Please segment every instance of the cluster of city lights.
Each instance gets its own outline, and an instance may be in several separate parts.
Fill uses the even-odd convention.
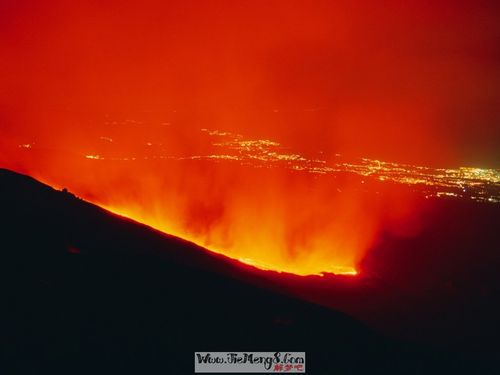
[[[407,186],[423,194],[428,198],[447,198],[464,199],[492,203],[500,203],[500,170],[468,167],[450,168],[435,168],[363,158],[347,160],[337,153],[332,161],[328,162],[320,157],[312,158],[293,152],[275,141],[266,139],[247,139],[242,135],[224,131],[202,128],[201,132],[205,133],[212,148],[210,153],[185,155],[171,154],[161,143],[148,141],[144,143],[153,151],[140,155],[117,155],[102,153],[90,153],[83,156],[87,159],[95,161],[113,160],[124,161],[153,160],[161,159],[172,160],[206,160],[216,162],[237,162],[245,166],[264,168],[282,168],[319,175],[333,175],[344,173],[361,176],[360,183],[367,181],[388,182]],[[133,120],[123,122],[111,121],[107,125],[139,125],[143,123]],[[116,140],[106,135],[98,138],[111,146]],[[19,144],[20,149],[32,150],[34,143]]]

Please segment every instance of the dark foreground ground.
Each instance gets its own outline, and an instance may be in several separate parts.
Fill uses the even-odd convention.
[[[0,373],[11,374],[95,373],[176,374],[193,374],[194,351],[306,351],[308,374],[452,374],[461,373],[478,374],[495,373],[495,346],[482,338],[484,345],[493,348],[488,355],[480,355],[472,350],[440,349],[421,340],[399,340],[392,334],[383,334],[385,325],[375,331],[354,318],[332,309],[331,305],[340,304],[357,316],[365,304],[370,308],[383,305],[387,312],[394,305],[371,302],[354,303],[352,296],[387,295],[371,291],[382,281],[358,281],[355,286],[340,278],[302,278],[282,276],[253,269],[208,252],[190,243],[160,233],[140,224],[116,216],[63,192],[56,191],[28,177],[0,169],[0,290],[2,298],[0,329]],[[492,326],[491,343],[496,339],[496,328]],[[303,299],[314,300],[330,308],[307,302]],[[293,298],[291,294],[302,295],[302,299]],[[398,315],[388,312],[389,320]],[[480,324],[493,324],[494,319]],[[329,303],[328,297],[338,302]]]

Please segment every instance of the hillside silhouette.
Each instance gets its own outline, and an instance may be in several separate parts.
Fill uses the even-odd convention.
[[[413,374],[476,372],[487,365],[472,358],[390,338],[347,314],[294,297],[292,290],[301,282],[300,295],[313,289],[318,277],[303,278],[258,270],[202,248],[196,245],[119,216],[79,199],[67,191],[57,191],[29,177],[6,170],[0,170],[0,248],[3,304],[2,313],[1,366],[6,366],[6,373],[136,373],[193,374],[193,352],[201,351],[306,351],[308,374],[406,373]],[[325,294],[338,288],[338,302],[350,287],[348,279],[329,277],[321,282],[337,285],[308,299],[326,299]],[[358,285],[352,295],[360,295]]]

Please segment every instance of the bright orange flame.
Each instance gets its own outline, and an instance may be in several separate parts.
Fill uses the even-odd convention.
[[[278,207],[271,203],[263,203],[260,208],[252,203],[245,203],[249,196],[238,201],[228,216],[217,218],[214,223],[204,223],[205,217],[201,216],[197,217],[190,216],[191,223],[186,222],[186,218],[178,217],[176,213],[170,217],[167,213],[155,216],[139,207],[134,208],[135,204],[124,203],[124,205],[104,204],[103,206],[113,212],[149,225],[158,230],[178,236],[204,246],[217,253],[225,255],[261,269],[293,273],[299,275],[319,274],[326,272],[337,274],[356,275],[355,264],[364,253],[373,236],[369,223],[360,224],[358,216],[358,228],[368,226],[359,233],[348,232],[342,233],[343,228],[347,229],[349,217],[337,222],[333,220],[317,227],[307,226],[306,221],[314,219],[308,215],[315,215],[318,207],[309,206],[309,213],[302,215],[298,213],[296,219],[286,219],[283,212],[272,212]],[[211,228],[198,231],[194,223],[208,224]],[[192,197],[182,197],[176,199],[189,201]],[[304,231],[295,238],[294,231]],[[291,229],[296,224],[306,227]],[[187,202],[188,207],[193,202]],[[266,213],[266,208],[272,211]]]
[[[157,229],[192,241],[215,251],[259,268],[293,273],[303,275],[327,272],[338,274],[356,274],[356,265],[372,241],[378,226],[365,196],[347,191],[340,193],[329,188],[327,179],[319,182],[310,175],[274,169],[270,171],[241,166],[203,164],[174,172],[172,176],[155,178],[144,173],[138,178],[124,183],[134,185],[132,191],[127,186],[98,190],[94,188],[90,196],[93,201],[116,213],[147,224]],[[78,194],[83,191],[78,187],[74,191]],[[364,211],[362,205],[369,209]]]
[[[220,250],[211,246],[210,250],[217,253],[229,256],[241,262],[263,270],[267,270],[292,273],[298,275],[318,275],[322,276],[324,271],[335,274],[350,275],[357,275],[358,273],[354,267],[346,266],[338,266],[334,264],[295,264],[291,262],[280,261],[274,256],[268,256],[277,250],[268,245],[268,247],[257,251],[253,248],[246,249],[241,247],[237,253],[248,254],[256,258],[249,258],[243,257],[235,258],[234,252],[230,249]],[[190,241],[207,246],[202,239],[194,237],[188,233],[176,233],[167,226],[157,226],[153,224],[152,227],[163,232],[176,235]],[[125,211],[120,211],[111,207],[105,207],[106,209],[119,215],[126,217],[145,223],[149,223],[148,218],[140,218],[132,213],[130,214]],[[271,263],[263,263],[268,259]]]

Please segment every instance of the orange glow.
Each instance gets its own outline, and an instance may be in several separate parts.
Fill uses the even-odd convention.
[[[142,177],[135,181],[133,192],[118,185],[107,192],[92,185],[92,192],[82,195],[115,213],[149,225],[154,228],[194,242],[217,252],[264,270],[272,270],[302,275],[328,273],[351,275],[357,274],[355,267],[374,238],[377,223],[372,210],[363,211],[362,205],[369,207],[367,200],[360,194],[345,193],[341,196],[329,196],[324,186],[313,195],[307,196],[307,188],[318,189],[318,184],[293,187],[287,186],[286,179],[291,185],[294,178],[308,180],[309,176],[280,177],[268,184],[254,185],[251,181],[262,176],[262,171],[247,169],[241,171],[242,176],[238,176],[238,183],[228,188],[222,187],[226,177],[204,177],[188,178],[198,184],[221,184],[221,190],[199,191],[204,189],[193,185],[178,186],[178,191],[166,187],[162,193],[157,181],[150,181],[143,186]],[[76,181],[66,185],[79,195],[88,187],[84,181]],[[133,200],[128,200],[128,194],[138,194]],[[273,175],[283,173],[283,171],[273,171]]]
[[[212,250],[261,269],[305,275],[327,273],[357,275],[356,266],[373,243],[383,222],[398,220],[410,214],[411,201],[407,195],[387,191],[383,198],[364,191],[365,177],[345,176],[330,172],[331,168],[320,159],[309,159],[270,140],[249,140],[240,135],[234,136],[229,133],[208,132],[203,130],[190,132],[191,138],[197,137],[201,148],[212,146],[219,150],[218,154],[173,156],[167,153],[151,155],[144,151],[136,152],[128,156],[115,157],[107,144],[98,152],[91,154],[83,150],[77,154],[64,154],[61,149],[53,155],[45,150],[18,148],[12,147],[15,162],[2,161],[20,172],[27,169],[31,175],[59,188],[65,187],[77,195],[119,214],[149,225],[154,228],[194,242]],[[113,144],[141,142],[136,137],[127,138],[113,133]],[[225,137],[235,137],[239,141],[221,142]],[[119,152],[132,152],[128,144]],[[100,142],[90,145],[96,151]],[[178,139],[179,134],[171,135],[173,139]],[[72,140],[78,148],[79,140]]]
[[[0,4],[0,81],[0,166],[27,173],[53,186],[64,187],[79,196],[108,209],[258,267],[305,275],[326,272],[356,275],[357,265],[387,227],[398,233],[413,233],[420,227],[418,210],[409,194],[383,181],[425,185],[429,177],[380,174],[378,186],[368,176],[400,164],[379,163],[379,168],[345,164],[356,176],[332,169],[341,153],[348,161],[360,157],[381,161],[436,166],[490,166],[498,163],[498,146],[491,140],[500,139],[500,117],[496,107],[500,85],[497,66],[498,4],[490,2],[481,6],[459,2],[402,2],[286,1],[161,1],[157,0],[108,2],[40,1],[5,1]],[[479,178],[498,179],[498,172],[480,168]],[[474,173],[472,168],[452,172],[460,177]]]
[[[279,249],[268,244],[263,247],[258,247],[258,245],[250,244],[246,247],[240,246],[237,241],[233,249],[218,249],[208,244],[204,243],[202,239],[195,237],[189,232],[180,233],[176,232],[167,225],[151,225],[151,226],[166,233],[174,234],[187,240],[210,247],[211,251],[231,257],[241,262],[263,270],[268,270],[291,273],[299,275],[312,275],[314,274],[322,276],[324,272],[346,275],[357,275],[356,269],[352,266],[347,265],[343,266],[336,265],[341,262],[349,264],[350,258],[342,259],[333,251],[331,256],[325,256],[322,260],[318,261],[313,258],[305,264],[301,261],[309,256],[299,255],[296,260],[275,256]],[[112,207],[104,207],[115,213],[144,223],[150,223],[147,217],[141,218],[133,214],[127,214],[120,212]],[[309,252],[318,252],[313,249],[303,249],[297,250],[302,254]],[[234,254],[243,254],[252,258],[240,257]]]

